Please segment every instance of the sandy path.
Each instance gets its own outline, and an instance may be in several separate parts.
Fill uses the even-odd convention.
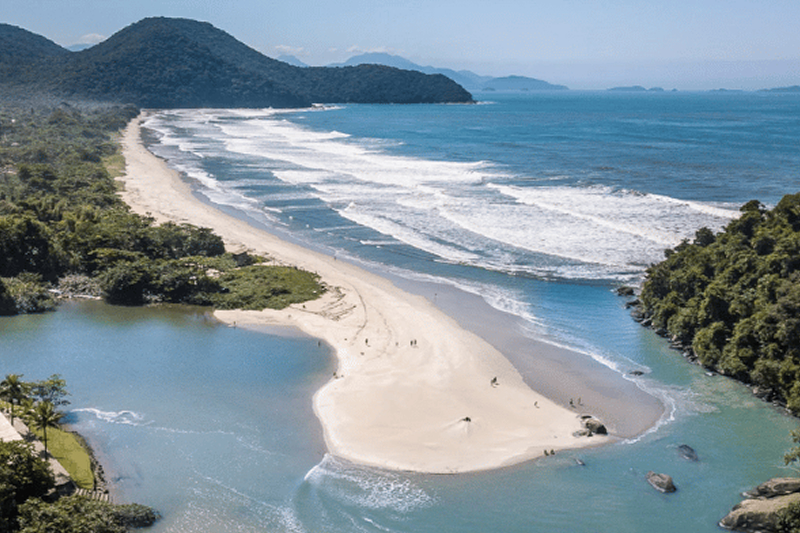
[[[331,344],[339,361],[335,376],[314,395],[314,408],[322,424],[326,443],[331,454],[359,463],[394,469],[443,473],[490,469],[544,455],[544,451],[600,444],[602,437],[581,438],[571,435],[581,427],[575,413],[530,390],[513,366],[491,345],[464,329],[424,298],[404,292],[385,279],[354,266],[286,242],[199,201],[178,174],[143,147],[140,137],[141,117],[129,123],[122,140],[126,166],[123,199],[138,213],[149,214],[160,221],[188,222],[210,228],[223,237],[229,250],[246,249],[319,274],[330,289],[321,299],[279,311],[216,311],[218,319],[239,325],[289,325]]]

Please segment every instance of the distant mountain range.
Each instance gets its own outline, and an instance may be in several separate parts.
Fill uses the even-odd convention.
[[[43,37],[7,24],[0,24],[0,87],[43,92],[67,98],[130,103],[143,107],[304,107],[316,103],[420,103],[473,102],[470,93],[448,77],[377,65],[365,65],[342,68],[313,67],[303,68],[267,57],[210,24],[187,19],[147,18],[123,29],[101,43],[84,50],[72,52]]]
[[[495,77],[479,75],[468,70],[457,71],[450,69],[419,65],[403,57],[384,53],[366,53],[352,57],[345,62],[328,65],[330,67],[345,67],[371,64],[388,66],[406,70],[416,71],[428,74],[441,74],[446,76],[470,91],[543,91],[568,90],[567,86],[551,84],[545,81],[522,76]]]
[[[310,65],[306,64],[296,57],[292,55],[281,55],[276,59],[278,60],[294,66],[305,68],[310,67]]]

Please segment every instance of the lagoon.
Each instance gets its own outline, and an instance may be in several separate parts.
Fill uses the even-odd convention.
[[[226,327],[212,320],[203,309],[136,309],[113,307],[97,302],[67,302],[54,314],[5,318],[0,325],[0,345],[4,370],[22,373],[30,380],[61,372],[72,394],[68,421],[89,440],[103,462],[116,502],[136,501],[157,507],[164,515],[154,532],[294,531],[579,531],[717,531],[716,523],[739,498],[739,493],[774,475],[786,475],[781,459],[797,421],[755,399],[744,387],[720,376],[711,377],[670,352],[659,339],[640,327],[640,347],[644,348],[654,377],[682,398],[671,422],[638,439],[579,452],[568,452],[497,471],[449,476],[435,476],[383,471],[349,464],[326,455],[319,425],[311,410],[311,395],[331,375],[332,355],[312,338]],[[679,491],[669,496],[655,492],[643,478],[649,469],[672,474]],[[676,450],[680,444],[690,444],[700,455],[697,463],[684,460]]]

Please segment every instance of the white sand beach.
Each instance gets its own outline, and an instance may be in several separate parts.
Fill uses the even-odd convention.
[[[140,140],[141,117],[129,123],[122,140],[126,169],[123,198],[137,213],[152,215],[158,221],[186,222],[210,228],[223,237],[230,251],[248,250],[318,274],[329,289],[321,299],[278,311],[216,311],[216,318],[238,326],[282,325],[295,327],[332,345],[339,365],[331,379],[312,399],[330,454],[358,463],[386,468],[435,473],[452,473],[495,468],[543,456],[545,451],[601,444],[609,438],[572,436],[582,426],[576,412],[557,404],[528,387],[507,359],[486,341],[465,329],[422,297],[398,289],[392,282],[348,263],[289,243],[200,201],[180,175],[148,151]]]

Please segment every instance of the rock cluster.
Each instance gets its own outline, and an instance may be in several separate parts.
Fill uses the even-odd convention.
[[[746,533],[769,533],[778,531],[778,523],[779,513],[793,503],[800,503],[800,478],[774,478],[745,493],[746,499],[732,508],[730,513],[721,520],[719,524],[723,528]]]
[[[594,435],[607,435],[608,431],[604,424],[598,419],[590,415],[581,415],[583,429],[575,432],[575,436],[585,436],[590,437]]]

